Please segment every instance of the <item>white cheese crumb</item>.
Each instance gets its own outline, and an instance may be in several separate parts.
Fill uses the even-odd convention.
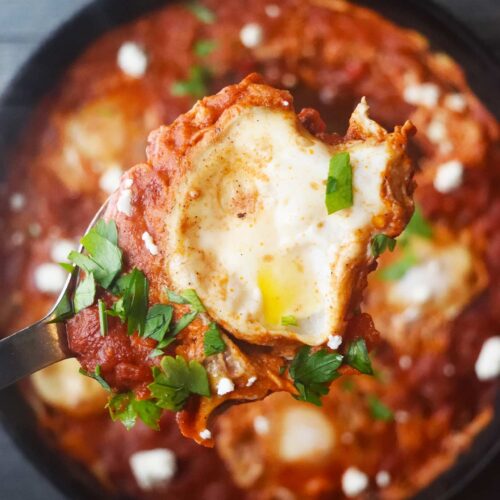
[[[137,44],[133,42],[125,42],[118,51],[117,58],[117,65],[125,74],[134,78],[139,78],[145,75],[148,63],[148,59],[144,50]]]
[[[453,364],[449,363],[447,363],[443,368],[443,374],[447,377],[452,377],[456,372],[455,366]]]
[[[399,365],[401,369],[406,370],[410,368],[412,366],[413,362],[411,357],[407,355],[404,355],[399,358]]]
[[[336,93],[332,88],[328,87],[323,87],[319,92],[319,97],[320,101],[326,104],[330,104],[334,99],[336,95]]]
[[[475,371],[478,379],[483,381],[493,379],[500,375],[500,336],[496,336],[485,340],[475,364]]]
[[[435,144],[439,144],[443,142],[448,140],[448,135],[446,125],[444,121],[440,118],[434,118],[429,124],[427,130],[427,136],[431,142]]]
[[[64,285],[67,277],[67,272],[58,265],[54,263],[43,263],[35,268],[34,273],[34,280],[36,288],[43,293],[50,293],[55,294],[60,292]]]
[[[248,48],[252,48],[256,47],[262,43],[263,37],[263,29],[259,24],[255,23],[249,23],[244,25],[240,32],[240,40],[243,45]]]
[[[62,262],[66,262],[68,259],[68,254],[73,250],[77,250],[77,245],[73,241],[65,239],[60,239],[53,242],[51,248],[50,255],[52,260],[57,263]]]
[[[282,102],[283,106],[287,107],[291,105],[290,104],[288,101],[283,100]]]
[[[253,376],[251,377],[247,380],[246,387],[250,387],[251,386],[256,382],[257,378],[256,376]]]
[[[205,440],[211,439],[212,435],[210,430],[206,429],[203,429],[199,434],[200,437]]]
[[[272,18],[276,18],[280,16],[281,12],[281,10],[279,6],[275,4],[270,4],[265,7],[265,12],[268,17]]]
[[[12,211],[17,212],[21,211],[25,206],[26,202],[26,196],[21,193],[17,193],[17,192],[12,194],[9,200],[9,206]]]
[[[386,471],[382,470],[377,473],[375,478],[376,482],[377,485],[381,488],[387,487],[390,483],[391,479],[390,474]]]
[[[131,455],[129,459],[129,463],[135,479],[140,488],[144,490],[151,490],[161,486],[165,486],[173,477],[177,470],[175,453],[168,449],[159,448],[145,451],[140,451]]]
[[[253,426],[256,433],[260,435],[264,435],[269,433],[270,429],[270,425],[269,420],[265,417],[261,415],[259,415],[254,418],[253,422]]]
[[[144,242],[147,250],[154,256],[158,254],[158,248],[156,244],[155,244],[151,235],[150,235],[147,231],[142,234],[142,239]]]
[[[128,216],[132,216],[132,210],[131,199],[132,193],[130,189],[133,183],[133,179],[125,179],[123,182],[123,186],[120,192],[119,197],[117,203],[117,210],[123,213]]]
[[[436,190],[441,193],[448,193],[459,187],[462,183],[463,179],[464,166],[459,160],[452,160],[442,164],[437,169],[433,184]]]
[[[447,108],[451,110],[459,113],[465,111],[467,107],[467,101],[464,95],[459,93],[455,93],[453,94],[449,94],[445,96],[444,100],[444,104]]]
[[[436,106],[438,102],[440,94],[440,89],[436,84],[430,83],[424,83],[420,84],[413,84],[406,87],[403,93],[403,99],[408,103],[414,105],[422,105],[429,108],[432,108]]]
[[[368,476],[364,473],[358,469],[354,467],[349,467],[344,473],[342,477],[342,489],[344,493],[347,497],[355,497],[366,489],[368,485]]]
[[[340,335],[329,335],[327,345],[330,349],[334,350],[338,349],[342,343],[343,339]]]
[[[227,377],[223,377],[218,381],[217,386],[217,394],[221,396],[229,393],[233,391],[235,387],[233,381]]]
[[[113,193],[114,191],[118,189],[123,171],[121,167],[117,165],[114,165],[106,170],[101,176],[99,180],[99,187],[104,191],[109,194]]]

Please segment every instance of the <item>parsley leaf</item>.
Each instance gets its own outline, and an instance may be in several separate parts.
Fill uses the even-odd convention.
[[[127,327],[129,335],[137,331],[141,337],[144,333],[148,306],[148,292],[149,288],[147,280],[143,272],[135,268],[131,272],[128,287],[123,296],[123,307],[127,320]]]
[[[117,227],[113,220],[107,223],[101,218],[94,227],[95,232],[112,243],[112,244],[117,245],[118,243],[118,236]]]
[[[370,395],[368,398],[368,403],[372,417],[376,420],[387,421],[393,421],[394,417],[392,410],[381,401],[378,397],[374,395]]]
[[[329,385],[332,381],[341,375],[336,370],[342,365],[343,356],[337,353],[332,353],[324,348],[310,355],[311,347],[305,346],[300,349],[291,363],[289,368],[289,372],[299,393],[296,399],[306,401],[321,407],[321,396],[327,394]]]
[[[169,302],[179,304],[189,304],[189,300],[181,295],[167,289],[166,288],[167,297]]]
[[[190,324],[196,317],[198,313],[195,311],[191,312],[184,315],[176,322],[174,327],[171,333],[172,336],[176,336],[176,335]]]
[[[95,297],[96,290],[96,286],[93,274],[88,274],[84,280],[79,283],[74,295],[74,309],[76,314],[83,309],[92,305],[94,301]]]
[[[399,240],[403,244],[407,244],[410,237],[416,235],[430,240],[433,236],[433,231],[432,227],[429,222],[425,219],[421,210],[417,205],[415,208],[413,215],[401,236],[400,236]]]
[[[214,51],[217,46],[217,42],[215,40],[205,39],[201,39],[196,42],[194,47],[194,51],[197,56],[201,57],[205,57],[209,55]]]
[[[108,324],[106,310],[106,306],[105,302],[100,299],[98,301],[98,308],[100,327],[101,336],[106,336],[108,332]]]
[[[144,338],[152,338],[160,343],[163,340],[167,332],[171,322],[173,314],[173,306],[162,304],[156,304],[150,308],[147,314],[144,334]]]
[[[54,317],[49,323],[55,323],[62,322],[70,318],[74,315],[73,306],[72,302],[69,297],[68,294],[64,294],[60,301],[57,305],[53,313]]]
[[[396,244],[396,240],[383,234],[377,234],[372,238],[371,243],[371,250],[373,257],[377,258],[381,254],[387,249],[391,252],[395,249]]]
[[[198,362],[193,360],[187,363],[185,359],[180,356],[173,357],[169,356],[165,356],[161,361],[161,369],[154,367],[153,370],[154,381],[148,386],[159,407],[174,411],[180,411],[183,407],[191,394],[197,394],[203,396],[210,396],[210,391],[207,373],[204,367]]]
[[[180,80],[173,83],[171,87],[171,94],[174,96],[184,96],[188,95],[197,98],[203,98],[207,93],[207,83],[210,77],[210,74],[209,70],[201,66],[196,65],[191,67],[189,71],[188,78],[185,80]]]
[[[111,309],[108,309],[106,312],[108,316],[119,317],[122,322],[122,323],[126,321],[126,316],[125,311],[123,305],[123,298],[119,298],[114,304],[113,302]]]
[[[87,371],[82,368],[79,369],[79,373],[83,375],[93,379],[97,381],[106,391],[110,392],[111,390],[110,386],[109,385],[104,379],[101,375],[101,366],[97,364],[93,373]]]
[[[298,326],[298,323],[296,317],[292,315],[287,315],[289,316],[282,316],[281,319],[281,325],[284,326]]]
[[[159,421],[161,414],[161,410],[152,400],[137,400],[135,395],[131,392],[114,395],[108,402],[108,407],[112,421],[121,421],[128,431],[134,426],[138,417],[149,427],[155,430],[159,430]]]
[[[381,280],[386,281],[396,281],[402,278],[410,268],[417,264],[417,258],[411,252],[407,251],[402,257],[391,264],[387,266],[380,270],[377,274]]]
[[[373,375],[373,371],[367,349],[365,341],[363,338],[356,339],[349,345],[345,359],[346,364],[353,367],[363,374]]]
[[[224,352],[227,347],[225,342],[221,335],[220,331],[216,323],[211,322],[209,327],[205,333],[204,338],[204,352],[206,356],[210,356],[215,354]]]
[[[197,19],[206,24],[212,24],[216,19],[215,13],[207,7],[197,2],[189,2],[186,6],[196,17]]]
[[[325,203],[329,215],[342,209],[353,206],[352,171],[352,167],[350,161],[350,155],[346,151],[335,155],[330,159],[329,170],[327,181]]]
[[[194,289],[187,289],[181,292],[181,296],[189,303],[194,311],[201,313],[206,312],[206,310],[199,297]]]

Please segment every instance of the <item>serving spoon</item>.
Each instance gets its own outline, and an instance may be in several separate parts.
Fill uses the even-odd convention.
[[[74,356],[68,345],[66,326],[64,322],[55,322],[58,308],[66,299],[74,294],[79,281],[80,272],[78,267],[74,266],[66,281],[62,291],[48,314],[41,320],[0,340],[0,390],[12,384],[20,379],[52,364]],[[97,212],[86,230],[85,234],[89,232],[101,218],[108,204],[109,198]],[[79,245],[78,252],[83,253],[83,245]]]

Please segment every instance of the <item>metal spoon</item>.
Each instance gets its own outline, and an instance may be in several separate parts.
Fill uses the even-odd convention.
[[[73,356],[68,346],[66,327],[64,322],[53,322],[56,317],[56,309],[67,296],[71,297],[74,293],[78,284],[80,274],[78,269],[75,265],[66,281],[65,285],[53,307],[43,319],[5,338],[0,341],[0,390],[24,377],[50,365]],[[108,201],[106,201],[97,212],[85,233],[92,229],[99,220],[107,207]],[[81,244],[78,251],[83,253],[83,248]]]

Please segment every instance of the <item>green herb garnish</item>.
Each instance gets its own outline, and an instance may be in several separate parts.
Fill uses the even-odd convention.
[[[196,17],[197,19],[206,24],[211,24],[215,22],[216,18],[215,13],[207,7],[203,5],[198,2],[189,2],[186,6]]]
[[[340,210],[351,207],[353,204],[352,169],[349,153],[343,152],[335,155],[330,159],[329,170],[326,189],[326,196],[325,200],[328,214],[331,214]]]
[[[123,294],[123,311],[127,321],[127,329],[129,336],[137,331],[141,337],[144,335],[148,303],[148,282],[143,272],[135,268],[127,275],[127,287]]]
[[[289,368],[289,372],[299,393],[296,399],[306,401],[321,406],[321,396],[326,395],[331,382],[341,375],[336,371],[342,365],[343,356],[337,353],[333,353],[325,349],[319,350],[310,355],[311,347],[305,346],[300,349],[291,363]]]
[[[172,336],[176,336],[176,335],[190,324],[196,317],[198,313],[195,311],[191,312],[184,315],[176,322],[174,327],[171,333]]]
[[[168,331],[173,315],[173,306],[162,304],[156,304],[150,308],[147,314],[145,328],[144,338],[151,338],[159,342],[163,340]]]
[[[349,346],[346,354],[345,361],[348,365],[356,369],[360,372],[364,374],[373,375],[373,371],[367,349],[366,344],[364,339],[358,338],[353,341]]]
[[[166,288],[167,297],[169,302],[179,304],[189,304],[189,300],[181,295],[167,289]]]
[[[112,421],[120,421],[129,431],[135,424],[138,416],[146,425],[154,430],[159,430],[159,421],[161,414],[161,410],[154,401],[148,400],[137,400],[135,396],[132,392],[115,394],[109,401],[107,406],[109,410]]]
[[[55,317],[49,323],[55,323],[62,322],[70,318],[74,315],[73,305],[71,300],[68,295],[69,294],[64,294],[60,301],[57,305],[53,313]]]
[[[193,310],[200,313],[207,312],[199,297],[194,289],[185,289],[181,294],[182,297],[187,300]]]
[[[411,236],[419,236],[423,238],[430,239],[433,237],[433,231],[432,227],[428,221],[424,217],[420,207],[416,206],[413,215],[401,236],[399,237],[399,241],[403,244],[407,244]]]
[[[79,372],[83,375],[93,379],[97,381],[106,391],[111,392],[111,389],[109,385],[104,379],[101,375],[101,366],[97,364],[93,373],[87,371],[82,368],[79,369]]]
[[[106,306],[105,302],[100,299],[98,301],[98,308],[100,327],[101,336],[106,336],[108,332],[108,323],[107,319]]]
[[[194,66],[190,68],[188,78],[185,80],[174,82],[171,87],[171,92],[173,96],[191,96],[195,98],[201,98],[207,94],[207,82],[210,78],[210,74],[209,70],[201,66]]]
[[[409,269],[418,263],[417,259],[410,251],[406,251],[401,258],[392,263],[380,270],[377,274],[381,280],[386,281],[396,281],[402,278],[406,274]]]
[[[381,401],[378,397],[374,395],[370,395],[368,398],[368,403],[372,417],[376,420],[386,421],[390,421],[394,419],[393,411]]]
[[[383,234],[377,234],[372,238],[371,243],[371,251],[374,258],[376,258],[383,253],[387,248],[391,253],[395,248],[396,244],[396,240]]]
[[[286,316],[282,316],[281,319],[281,325],[284,326],[298,326],[298,323],[296,317],[292,315],[288,315]]]
[[[214,51],[217,46],[217,42],[215,40],[205,39],[201,39],[196,42],[194,46],[194,50],[195,54],[199,57],[205,57],[209,55]]]
[[[83,309],[92,305],[94,301],[95,297],[96,290],[96,286],[93,274],[88,274],[84,280],[79,283],[76,289],[73,300],[75,313],[77,313]]]
[[[161,408],[173,411],[180,411],[184,406],[191,393],[206,397],[210,396],[210,391],[207,373],[204,367],[198,362],[193,360],[188,363],[185,359],[180,356],[173,357],[169,356],[165,356],[160,363],[161,369],[157,367],[153,368],[154,381],[148,386],[153,397],[157,400],[156,404]]]
[[[215,354],[224,352],[227,348],[226,344],[216,323],[210,323],[210,324],[204,336],[204,352],[206,356],[210,356]]]

